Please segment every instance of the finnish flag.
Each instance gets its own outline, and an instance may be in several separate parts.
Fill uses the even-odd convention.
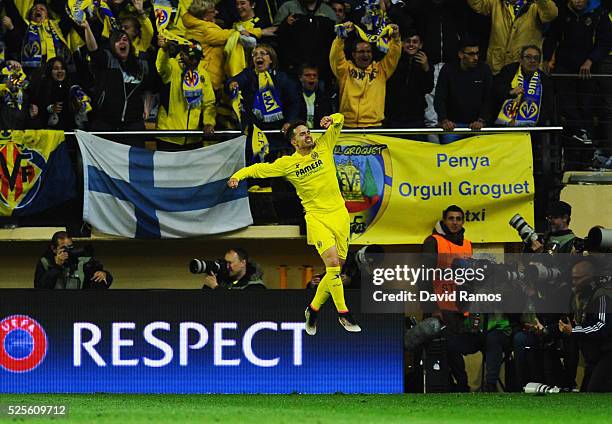
[[[246,185],[243,181],[235,191],[227,187],[226,182],[231,175],[245,165],[245,136],[240,137],[208,147],[182,152],[156,152],[120,144],[77,130],[77,137],[83,163],[84,187],[83,219],[96,229],[104,233],[133,238],[184,238],[232,231],[253,224]]]

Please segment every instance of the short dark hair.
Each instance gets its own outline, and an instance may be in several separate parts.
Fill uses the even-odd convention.
[[[50,239],[51,245],[56,248],[59,244],[59,240],[63,239],[70,238],[69,234],[65,231],[56,231],[52,236],[51,241]]]
[[[446,208],[443,212],[442,217],[444,219],[446,219],[449,212],[460,212],[463,218],[465,215],[463,209],[456,205],[450,205],[450,206]]]
[[[462,38],[459,45],[459,51],[462,52],[468,47],[479,47],[480,49],[480,43],[476,38],[469,36],[465,36],[467,37]]]
[[[344,2],[341,0],[330,0],[329,2],[330,8],[331,6],[331,5],[335,3],[338,4],[342,5],[343,8],[346,9]]]
[[[286,139],[290,144],[294,137],[294,131],[297,127],[302,125],[307,127],[307,123],[302,120],[298,120],[291,123],[290,124],[286,131],[285,135]]]
[[[317,73],[320,73],[319,67],[317,65],[310,63],[302,63],[304,64],[300,65],[299,72],[300,77],[302,75],[304,70],[307,69],[313,69],[317,71]]]
[[[248,254],[246,250],[240,247],[233,247],[228,249],[226,253],[228,253],[232,251],[235,252],[241,261],[243,260],[247,262],[248,262],[249,258]]]
[[[540,47],[536,45],[530,44],[531,45],[526,45],[521,48],[520,53],[520,57],[522,58],[526,50],[533,49],[537,51],[540,56],[542,56],[542,51]]]
[[[416,36],[418,36],[422,43],[422,38],[421,36],[415,28],[411,27],[403,31],[401,31],[402,35],[402,39],[405,41],[409,38]]]

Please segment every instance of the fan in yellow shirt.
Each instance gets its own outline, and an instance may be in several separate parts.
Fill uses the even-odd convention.
[[[340,114],[322,117],[321,126],[327,131],[315,142],[305,122],[299,121],[290,125],[286,133],[295,149],[295,153],[278,159],[273,163],[261,163],[243,168],[230,177],[227,185],[231,188],[237,188],[240,180],[251,177],[255,178],[284,177],[294,185],[304,207],[308,241],[314,243],[326,267],[326,274],[319,284],[314,298],[305,311],[307,335],[316,335],[316,320],[319,309],[331,295],[337,309],[339,322],[347,331],[354,332],[362,331],[345,304],[343,286],[340,276],[341,267],[347,255],[350,230],[350,220],[337,181],[333,151],[344,122],[344,116]]]

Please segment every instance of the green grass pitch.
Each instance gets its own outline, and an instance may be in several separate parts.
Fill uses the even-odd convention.
[[[517,394],[475,394],[344,395],[340,394],[328,395],[116,395],[106,394],[84,395],[0,395],[0,402],[3,412],[0,422],[65,423],[164,423],[180,424],[189,423],[332,423],[336,424],[343,423],[433,423],[437,424],[456,423],[572,423],[612,423],[612,394],[551,394],[544,396]],[[15,418],[6,416],[7,405],[67,405],[68,417],[52,419],[23,417]]]

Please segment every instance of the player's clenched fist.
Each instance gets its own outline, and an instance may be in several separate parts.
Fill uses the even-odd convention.
[[[320,125],[323,129],[327,129],[333,122],[332,118],[329,116],[325,116],[321,119],[320,124]]]
[[[227,183],[228,187],[232,189],[236,189],[237,188],[239,184],[239,180],[236,178],[230,178]]]

